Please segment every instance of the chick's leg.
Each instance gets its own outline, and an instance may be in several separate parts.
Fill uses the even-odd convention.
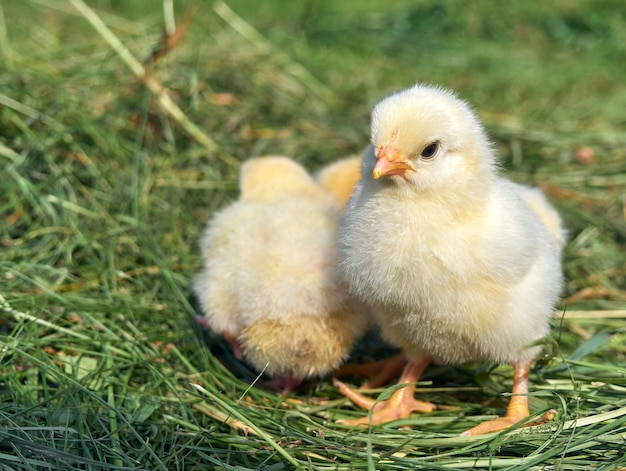
[[[339,387],[340,392],[357,405],[365,409],[369,409],[374,408],[371,412],[371,419],[369,415],[355,420],[340,420],[339,423],[356,426],[357,425],[380,424],[403,418],[408,418],[412,412],[416,411],[423,412],[429,412],[437,408],[431,403],[416,400],[414,397],[415,387],[415,382],[419,381],[422,373],[431,360],[428,357],[416,362],[410,361],[406,366],[398,384],[407,384],[407,386],[394,392],[389,399],[377,403],[374,399],[368,398],[352,390],[342,382],[335,380],[334,384]]]
[[[361,387],[365,389],[380,387],[400,375],[409,361],[404,353],[400,353],[379,361],[345,365],[337,370],[334,374],[334,377],[349,376],[362,376],[370,379]]]
[[[512,426],[530,415],[528,404],[528,379],[530,367],[528,363],[514,364],[514,378],[512,392],[512,396],[504,416],[484,422],[462,433],[461,436],[468,436],[479,435],[503,430]],[[553,409],[543,415],[538,421],[528,424],[528,426],[535,425],[551,420],[555,417],[556,413]]]
[[[243,351],[240,343],[238,339],[232,334],[228,332],[224,332],[222,335],[225,340],[229,342],[233,350],[233,353],[236,359],[242,360],[243,356]]]

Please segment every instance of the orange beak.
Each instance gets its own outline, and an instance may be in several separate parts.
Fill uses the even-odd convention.
[[[400,176],[404,175],[407,170],[412,170],[412,168],[405,159],[401,152],[395,147],[390,145],[386,145],[378,149],[376,154],[377,160],[372,175],[375,180],[383,176],[400,175]]]

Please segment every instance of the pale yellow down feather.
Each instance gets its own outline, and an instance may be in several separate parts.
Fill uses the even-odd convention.
[[[417,85],[387,97],[377,104],[372,113],[372,145],[364,152],[361,179],[346,207],[339,234],[340,267],[352,292],[372,306],[384,337],[414,358],[433,356],[448,362],[479,360],[518,363],[527,362],[537,354],[538,347],[526,347],[549,333],[549,322],[563,282],[560,255],[566,235],[559,216],[539,191],[510,182],[499,175],[492,147],[476,115],[467,104],[448,91],[435,87]],[[373,174],[378,154],[396,152],[406,160],[398,174],[375,179]]]
[[[208,324],[216,332],[236,339],[241,345],[244,357],[257,368],[275,376],[284,376],[299,379],[328,373],[338,367],[348,355],[354,342],[366,328],[367,318],[363,316],[363,307],[348,295],[340,284],[336,266],[335,238],[338,221],[337,203],[329,193],[318,185],[304,169],[293,160],[283,157],[253,158],[242,165],[240,176],[240,198],[214,216],[208,224],[201,245],[204,268],[196,279],[194,286]]]
[[[316,178],[320,185],[327,190],[330,194],[334,196],[339,205],[342,210],[352,194],[360,177],[360,170],[361,156],[351,156],[333,162],[325,166],[317,173]]]

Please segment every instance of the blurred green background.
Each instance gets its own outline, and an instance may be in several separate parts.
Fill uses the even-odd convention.
[[[411,438],[386,428],[385,434],[349,433],[332,425],[343,403],[327,380],[297,394],[303,402],[317,396],[333,400],[321,409],[290,405],[235,378],[216,358],[242,369],[193,325],[196,309],[190,297],[191,280],[200,267],[198,239],[207,219],[236,196],[238,163],[254,155],[288,154],[312,171],[342,156],[358,153],[368,144],[370,108],[385,94],[420,81],[452,88],[475,107],[498,148],[504,172],[515,181],[541,185],[564,217],[571,236],[564,258],[567,283],[561,308],[603,312],[554,322],[554,335],[561,352],[532,381],[551,395],[538,405],[562,406],[563,420],[622,408],[625,358],[623,316],[626,298],[626,3],[617,0],[479,1],[245,1],[213,2],[175,1],[173,18],[162,1],[88,1],[88,5],[179,107],[185,118],[216,143],[212,146],[175,119],[68,0],[4,0],[0,5],[0,306],[0,459],[20,469],[203,469],[209,464],[222,469],[280,469],[279,464],[317,469],[384,469],[391,452],[403,451],[391,468],[453,469],[471,466],[476,457],[498,457],[497,468],[531,469],[583,469],[587,462],[604,470],[618,467],[622,413],[612,427],[598,433],[595,421],[570,433],[488,442],[460,442],[452,437],[468,424],[449,411],[415,419]],[[466,417],[498,412],[497,397],[510,386],[510,372],[496,368],[486,382],[486,370],[469,367],[442,371],[443,382],[452,392],[438,394],[439,403],[458,403]],[[234,414],[246,423],[260,424],[267,435],[242,441],[237,429],[222,423]],[[260,414],[237,400],[245,395],[272,405]],[[166,25],[173,19],[178,28],[168,50],[164,50]],[[461,392],[479,383],[486,398]],[[456,447],[438,460],[435,455],[448,446]],[[193,381],[203,385],[205,394],[189,386]],[[286,426],[282,416],[297,417]]]

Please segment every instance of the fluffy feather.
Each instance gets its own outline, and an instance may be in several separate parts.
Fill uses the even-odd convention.
[[[321,169],[316,176],[316,179],[322,187],[326,189],[330,194],[334,196],[342,210],[352,194],[360,177],[360,168],[361,156],[351,156],[336,161],[329,164]]]
[[[300,380],[310,376],[323,375],[339,366],[349,353],[353,343],[366,327],[366,319],[362,315],[362,306],[348,296],[339,281],[336,266],[335,238],[338,221],[338,208],[332,197],[318,185],[304,169],[292,160],[281,157],[267,157],[250,160],[243,165],[240,174],[240,199],[214,216],[206,228],[201,245],[204,268],[195,280],[194,289],[199,299],[208,324],[215,332],[234,339],[240,344],[244,357],[258,369],[278,377],[286,376]]]
[[[549,322],[563,282],[560,258],[566,235],[559,216],[539,191],[513,183],[499,175],[493,148],[476,115],[467,104],[448,91],[435,87],[417,85],[385,98],[372,111],[372,143],[363,155],[361,180],[347,205],[339,233],[340,269],[352,292],[372,306],[384,337],[405,351],[411,360],[418,363],[431,356],[453,363],[480,360],[526,365],[536,356],[539,348],[528,346],[549,333]]]

